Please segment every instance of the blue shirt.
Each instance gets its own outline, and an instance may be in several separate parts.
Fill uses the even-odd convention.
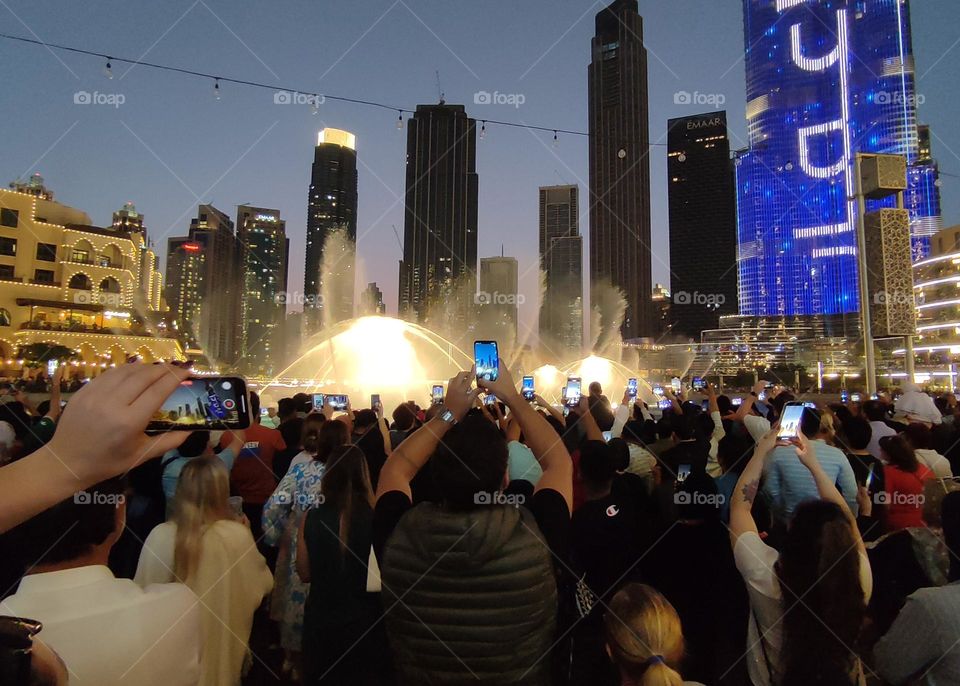
[[[797,507],[802,501],[820,498],[814,478],[806,467],[801,463],[793,446],[778,446],[770,453],[764,473],[763,493],[767,498],[777,520],[781,522],[789,521]],[[835,483],[855,517],[858,511],[856,499],[857,491],[857,484],[852,467],[843,452],[836,448],[828,445],[821,440],[811,440],[810,444],[818,461],[826,474]]]
[[[722,521],[728,525],[730,518],[730,507],[734,491],[739,479],[739,474],[734,471],[729,471],[724,474],[715,478],[718,494],[722,496],[721,507],[720,512]]]
[[[164,466],[162,477],[162,486],[166,501],[166,513],[168,518],[172,513],[173,503],[178,481],[183,468],[194,457],[183,457],[175,450],[167,452],[162,459]],[[232,468],[236,457],[231,449],[225,448],[216,454],[226,467],[229,472]]]

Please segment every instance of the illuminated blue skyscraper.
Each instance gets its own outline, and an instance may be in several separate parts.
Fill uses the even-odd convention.
[[[748,134],[750,149],[737,157],[737,169],[740,314],[756,316],[835,315],[858,311],[854,164],[856,152],[900,154],[908,158],[909,188],[904,198],[911,213],[915,257],[920,258],[929,252],[929,238],[941,225],[936,163],[920,150],[908,0],[744,0]]]

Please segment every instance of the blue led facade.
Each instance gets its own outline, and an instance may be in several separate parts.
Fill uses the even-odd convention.
[[[855,191],[853,162],[856,152],[904,154],[910,165],[906,206],[911,212],[915,254],[918,259],[929,253],[929,237],[941,227],[936,163],[920,155],[908,0],[744,0],[748,134],[750,149],[737,159],[738,229],[740,314],[758,316],[845,314],[858,311],[855,201],[849,199]]]

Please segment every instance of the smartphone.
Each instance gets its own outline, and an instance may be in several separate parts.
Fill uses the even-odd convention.
[[[266,407],[261,407],[260,412],[260,416],[262,417],[266,417],[269,415],[268,410]]]
[[[774,388],[774,384],[771,382],[766,382],[764,388],[766,389],[770,389]]]
[[[814,410],[818,409],[817,408],[816,403],[807,401],[802,403],[803,407]]]
[[[704,399],[703,401],[702,399],[701,406],[703,411],[708,411],[709,409],[709,401],[708,399]]]
[[[627,395],[631,398],[636,398],[638,391],[638,383],[637,378],[629,378],[627,386]]]
[[[874,393],[870,395],[870,399],[873,400],[877,400],[879,399],[879,395],[876,393]]]
[[[678,470],[676,479],[677,483],[681,483],[685,481],[689,476],[691,472],[691,464],[681,464],[678,466]]]
[[[371,409],[378,410],[381,405],[381,400],[379,394],[372,394],[370,402],[371,404]]]
[[[658,401],[658,405],[659,409],[664,410],[670,409],[672,406],[672,400],[668,399],[663,399]]]
[[[659,386],[654,386],[653,389],[654,394],[658,397],[663,397],[664,395],[664,391],[662,387],[658,385]]]
[[[736,407],[738,407],[742,405],[743,399],[742,397],[735,397],[731,399],[731,404]]]
[[[609,442],[612,438],[612,431],[603,431],[602,433],[602,437],[604,441],[605,442]]]
[[[565,390],[564,404],[569,407],[576,407],[579,405],[581,397],[581,378],[568,378]]]
[[[876,462],[870,464],[868,472],[864,485],[867,490],[870,491],[875,474],[875,470]]]
[[[47,361],[47,373],[48,377],[52,377],[56,372],[59,365],[59,361],[52,359]]]
[[[312,409],[317,412],[322,412],[325,402],[325,395],[320,393],[316,393],[312,395]]]
[[[840,401],[845,404],[849,402],[850,398],[850,396],[849,392],[845,390],[841,390],[840,395]]]
[[[861,402],[861,394],[859,393],[852,393],[850,397],[850,401],[857,403]]]
[[[474,357],[477,379],[488,381],[495,381],[498,379],[499,367],[499,362],[498,347],[496,341],[475,341],[474,346]]]
[[[676,393],[680,393],[681,389],[681,381],[679,377],[674,377],[671,381],[671,386],[675,394]]]
[[[535,393],[534,378],[533,376],[524,376],[522,379],[521,394],[524,399],[528,401],[534,400]]]
[[[326,395],[326,404],[331,407],[336,411],[346,411],[349,404],[349,399],[347,395],[343,394],[338,394],[334,395]]]
[[[238,377],[206,377],[202,378],[189,378],[182,382],[164,402],[147,426],[147,433],[160,433],[169,431],[220,430],[245,429],[250,426],[250,420],[245,379]]]
[[[432,404],[437,405],[442,404],[444,400],[444,389],[443,385],[438,384],[432,386],[432,391],[431,396],[432,400]]]
[[[766,392],[761,390],[757,397],[760,402],[765,401],[766,397]]]
[[[795,438],[799,435],[801,422],[805,408],[803,404],[789,404],[784,407],[777,438],[782,441]]]
[[[692,384],[692,388],[696,391],[700,391],[706,388],[706,383],[702,377],[693,377]]]
[[[488,406],[493,406],[497,401],[497,397],[493,394],[487,394],[484,398],[484,404]]]

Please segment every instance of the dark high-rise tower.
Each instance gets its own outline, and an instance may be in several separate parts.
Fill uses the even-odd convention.
[[[616,0],[596,15],[596,32],[592,42],[592,58],[588,70],[589,123],[589,157],[590,277],[592,285],[612,284],[626,295],[627,306],[621,331],[625,340],[650,335],[653,327],[650,234],[650,195],[647,54],[643,41],[643,27],[636,0]],[[592,291],[592,305],[598,302],[597,294]]]
[[[242,287],[241,318],[240,323],[243,361],[250,373],[271,374],[282,361],[282,327],[286,314],[287,239],[285,233],[285,222],[281,219],[279,210],[240,205],[237,211],[237,231],[238,247],[241,252]]]
[[[462,105],[448,105],[442,103],[435,105],[418,105],[415,114],[408,121],[405,200],[404,247],[399,277],[399,308],[401,316],[413,317],[422,322],[431,303],[445,303],[452,318],[447,324],[465,323],[473,304],[473,295],[476,290],[477,258],[478,178],[476,171],[476,121],[468,117]]]
[[[542,344],[547,350],[581,352],[583,336],[582,251],[582,239],[579,228],[579,209],[578,186],[574,185],[539,187],[539,250],[540,270],[544,273],[545,286],[539,317],[539,335]]]
[[[737,314],[737,237],[734,181],[725,111],[668,120],[668,178],[671,282],[672,303],[670,309],[671,332],[699,341],[702,330],[718,328],[720,315]]]
[[[354,256],[357,231],[357,205],[358,191],[357,158],[354,134],[337,129],[327,128],[319,132],[312,169],[308,203],[307,232],[304,283],[304,305],[306,333],[311,334],[319,330],[324,323],[332,323],[353,317]],[[338,255],[328,255],[324,266],[324,250],[329,238]]]

